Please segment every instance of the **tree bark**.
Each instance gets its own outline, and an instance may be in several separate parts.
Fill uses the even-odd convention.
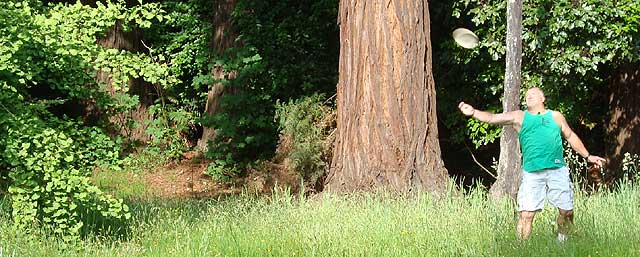
[[[504,112],[514,111],[519,109],[519,105],[521,81],[522,39],[522,0],[508,0],[507,7],[507,34],[506,65],[504,89],[503,108]],[[494,198],[498,198],[508,196],[515,199],[522,178],[521,163],[521,155],[517,132],[510,126],[504,126],[500,140],[500,155],[496,181],[491,188],[490,193]]]
[[[609,162],[605,180],[611,181],[622,176],[622,162],[625,153],[640,154],[640,99],[637,98],[640,94],[640,63],[624,63],[620,68],[610,83],[609,102],[610,109],[609,116],[609,120],[606,129],[607,138],[605,146],[606,156]]]
[[[141,79],[137,78],[129,80],[129,94],[139,96],[139,104],[131,111],[115,114],[109,118],[110,122],[116,125],[117,129],[116,133],[127,136],[130,140],[145,142],[151,138],[146,132],[148,121],[152,119],[152,116],[147,108],[154,103],[154,89],[150,84]],[[142,33],[138,28],[128,32],[123,31],[122,24],[119,20],[115,25],[111,27],[106,35],[97,39],[97,43],[104,47],[131,51],[132,52],[139,52],[143,50],[142,39]],[[116,93],[113,88],[110,72],[97,72],[96,80],[100,83],[105,83],[109,92],[112,96]],[[95,107],[92,103],[88,103],[86,113],[93,114],[97,110],[89,110]],[[138,126],[132,127],[126,123],[130,119],[134,120]]]
[[[229,48],[234,47],[236,36],[232,29],[233,25],[233,20],[231,14],[236,6],[236,0],[213,0],[214,7],[213,24],[214,28],[211,43],[212,47],[218,55],[223,55],[224,51]],[[208,91],[205,109],[205,115],[209,116],[213,116],[220,112],[219,102],[225,91],[225,89],[222,83],[216,83],[210,87]],[[216,135],[214,127],[203,126],[203,135],[198,141],[197,146],[201,151],[206,152],[209,141],[214,140]],[[234,72],[225,73],[222,67],[217,66],[212,69],[212,75],[215,81],[222,79],[230,80],[235,78],[237,74]]]
[[[386,190],[400,192],[423,190],[439,192],[444,191],[448,178],[442,159],[438,139],[435,86],[433,81],[429,15],[427,1],[409,0],[372,1],[368,0],[342,0],[339,5],[340,41],[339,81],[337,88],[337,134],[332,163],[326,182],[327,190],[341,192]]]

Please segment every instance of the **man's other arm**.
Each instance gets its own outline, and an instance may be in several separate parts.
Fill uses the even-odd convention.
[[[483,122],[491,124],[504,125],[514,125],[516,122],[517,114],[522,111],[517,111],[502,113],[498,113],[496,114],[484,111],[478,110],[472,106],[461,101],[458,106],[461,112],[465,115],[476,119]]]
[[[554,120],[560,125],[562,134],[567,141],[574,150],[583,157],[587,159],[588,162],[596,164],[596,166],[601,167],[606,160],[602,157],[591,155],[584,145],[582,141],[573,131],[568,124],[565,117],[561,113],[554,111],[553,116]]]

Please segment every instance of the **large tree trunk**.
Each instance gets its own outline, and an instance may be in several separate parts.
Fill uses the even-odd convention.
[[[400,192],[416,190],[441,191],[445,189],[448,176],[442,161],[438,138],[434,81],[433,77],[428,5],[424,0],[342,0],[339,6],[339,19],[341,43],[337,95],[338,114],[337,123],[337,135],[331,167],[326,183],[330,191],[347,192],[361,190],[388,190]]]
[[[128,82],[129,90],[129,94],[139,96],[139,103],[135,109],[127,112],[117,113],[110,117],[110,121],[115,125],[118,133],[126,136],[131,140],[145,142],[151,138],[146,132],[148,121],[153,119],[147,107],[153,104],[154,98],[154,90],[152,86],[141,79],[133,79]],[[106,35],[97,39],[97,43],[103,47],[127,50],[133,52],[138,52],[143,50],[142,39],[142,34],[140,30],[135,28],[131,31],[127,32],[122,29],[122,24],[119,20],[115,25],[111,27]],[[105,83],[112,97],[115,93],[112,85],[111,74],[107,72],[98,72],[96,80],[100,83]],[[87,102],[87,114],[95,114],[95,105]],[[130,118],[138,124],[132,127],[127,123]]]
[[[503,109],[504,112],[514,111],[519,109],[519,105],[521,81],[522,38],[522,4],[521,0],[509,0],[507,6],[507,34],[506,67],[504,88]],[[499,198],[505,196],[515,198],[517,194],[519,185],[522,178],[521,163],[521,156],[518,138],[518,133],[510,126],[504,126],[500,140],[500,153],[497,180],[491,188],[490,193],[495,198]]]
[[[131,111],[112,114],[109,118],[109,122],[113,124],[112,132],[126,136],[129,140],[146,142],[151,138],[146,132],[148,121],[152,118],[147,108],[154,103],[156,93],[153,86],[141,79],[133,79],[128,82],[128,93],[139,97],[140,103]],[[122,29],[122,22],[118,21],[114,26],[110,27],[108,32],[103,36],[96,38],[96,43],[106,48],[125,50],[133,52],[139,52],[144,50],[142,42],[142,31],[136,28],[127,32]],[[96,102],[96,98],[86,98],[77,103],[73,103],[71,108],[75,109],[87,124],[93,124],[101,120],[105,115],[105,111],[100,109]],[[107,87],[108,92],[112,97],[116,93],[112,84],[111,73],[107,72],[99,71],[96,74],[96,83],[104,83]],[[42,4],[57,3],[66,3],[73,4],[77,0],[45,0]],[[97,0],[80,0],[81,4],[96,7]],[[140,3],[135,0],[125,0],[126,7],[132,7]],[[135,127],[131,127],[127,122],[131,119],[139,124]]]
[[[233,22],[231,14],[235,7],[236,0],[213,0],[214,7],[213,24],[212,47],[218,55],[222,55],[226,49],[233,47],[236,37],[232,30]],[[205,108],[205,115],[213,116],[220,112],[219,102],[225,91],[224,86],[220,83],[216,83],[209,88],[207,96],[207,100]],[[215,128],[204,126],[202,136],[199,140],[197,145],[199,149],[206,153],[207,145],[209,141],[214,140],[216,133]],[[236,72],[225,73],[222,67],[217,66],[212,69],[212,75],[215,80],[225,79],[229,80],[236,78]]]
[[[622,175],[622,161],[625,153],[640,154],[640,100],[638,97],[640,94],[640,63],[627,63],[622,65],[617,74],[612,80],[610,85],[609,100],[610,111],[609,116],[609,121],[606,128],[607,136],[605,149],[607,158],[609,162],[607,176],[606,180],[609,181],[618,178]]]

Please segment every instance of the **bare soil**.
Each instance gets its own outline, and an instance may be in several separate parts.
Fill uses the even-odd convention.
[[[215,198],[227,196],[240,193],[244,190],[247,192],[255,194],[268,194],[275,190],[280,190],[287,187],[294,193],[300,190],[301,179],[296,173],[289,170],[285,165],[270,163],[270,162],[259,165],[260,167],[249,169],[245,175],[230,182],[214,181],[212,177],[205,173],[210,162],[206,160],[199,153],[195,152],[188,152],[183,155],[183,159],[176,163],[172,163],[143,174],[143,181],[155,197],[166,198]]]

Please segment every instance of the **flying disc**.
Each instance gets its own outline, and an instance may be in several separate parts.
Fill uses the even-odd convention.
[[[471,31],[467,29],[463,28],[459,28],[455,30],[454,30],[452,34],[453,37],[457,44],[458,44],[464,48],[473,48],[479,45],[479,38]]]

